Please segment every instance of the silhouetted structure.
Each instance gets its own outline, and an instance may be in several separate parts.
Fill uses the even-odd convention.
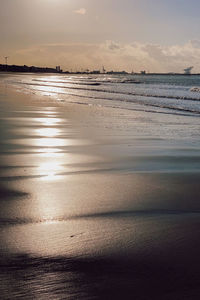
[[[46,68],[41,67],[31,66],[30,67],[25,65],[24,66],[12,65],[0,64],[0,72],[22,72],[39,73],[62,73],[62,71],[61,69],[57,67],[54,69],[55,68],[50,68],[46,67]]]
[[[4,57],[5,59],[5,63],[7,66],[8,62],[8,58],[10,57],[6,56]]]
[[[190,75],[191,73],[192,68],[193,70],[193,66],[189,67],[185,69],[184,68],[185,75]]]
[[[56,71],[59,73],[63,72],[62,71],[60,66],[56,66]]]
[[[102,68],[102,72],[99,70],[91,70],[87,69],[82,71],[63,71],[60,66],[56,66],[56,68],[42,67],[30,66],[22,65],[24,66],[14,65],[0,64],[0,72],[18,72],[25,73],[23,72],[30,73],[53,73],[74,74],[90,74],[99,75],[97,74],[122,75],[132,74],[137,75],[144,75],[149,76],[153,75],[162,76],[168,75],[175,76],[180,75],[178,76],[187,75],[200,75],[200,73],[196,73],[192,74],[191,71],[193,67],[188,68],[184,69],[185,73],[176,73],[172,72],[168,73],[148,73],[144,70],[138,73],[137,72],[133,72],[129,73],[126,71],[117,71],[109,70],[111,71],[106,71],[104,67]]]
[[[105,74],[108,74],[113,75],[111,74],[116,75],[124,75],[129,74],[125,71],[109,71]]]
[[[91,74],[100,74],[100,70],[94,70],[89,73]]]

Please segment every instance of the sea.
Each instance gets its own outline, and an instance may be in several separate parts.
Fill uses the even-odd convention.
[[[99,105],[116,108],[139,110],[163,113],[176,114],[200,114],[200,108],[199,104],[200,98],[200,75],[112,75],[56,75],[52,75],[36,74],[22,75],[10,75],[5,81],[8,85],[10,84],[17,89],[33,93],[39,91],[45,95],[65,95],[67,100],[83,104]]]

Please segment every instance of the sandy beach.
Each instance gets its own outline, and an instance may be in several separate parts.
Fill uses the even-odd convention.
[[[200,228],[200,168],[199,115],[186,107],[187,103],[178,112],[172,113],[164,105],[155,111],[155,103],[144,108],[144,104],[134,103],[133,108],[128,101],[124,105],[104,105],[103,100],[90,102],[90,91],[84,91],[85,95],[73,96],[69,85],[69,94],[62,94],[58,87],[45,87],[50,83],[41,83],[39,87],[24,88],[22,83],[14,83],[13,75],[1,74],[0,93],[0,228],[0,292],[3,299],[136,299],[183,300],[199,299],[200,274],[199,267],[200,244],[199,240]],[[41,75],[20,75],[32,84],[41,79]],[[53,78],[49,75],[46,80],[61,82],[66,79],[58,76]]]

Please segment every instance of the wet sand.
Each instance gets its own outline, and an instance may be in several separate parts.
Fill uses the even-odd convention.
[[[1,124],[0,141],[0,254],[0,292],[3,299],[164,299],[199,299],[200,273],[199,269],[200,197],[200,163],[198,134],[199,130],[199,121],[198,117],[171,116],[75,104],[59,102],[54,98],[37,94],[33,95],[16,92],[3,86],[0,91],[0,120]]]

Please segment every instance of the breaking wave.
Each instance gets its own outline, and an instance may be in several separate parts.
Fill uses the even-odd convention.
[[[140,109],[144,110],[148,107],[156,108],[174,111],[181,113],[185,113],[200,114],[200,88],[197,86],[188,86],[189,79],[187,80],[183,77],[177,78],[179,79],[169,77],[164,79],[161,75],[160,82],[158,76],[154,80],[150,77],[142,78],[143,82],[140,79],[129,76],[125,77],[119,76],[77,76],[70,76],[62,75],[60,76],[47,76],[39,78],[30,77],[30,81],[25,77],[15,76],[10,83],[34,93],[39,92],[49,93],[48,95],[54,94],[62,95],[62,101],[70,101],[69,96],[78,98],[84,100],[77,101],[81,104],[97,104],[101,106],[107,106],[115,108],[119,107],[123,109],[135,109],[134,105],[140,105]],[[200,82],[196,75],[195,79],[195,83]],[[64,97],[66,94],[67,100]],[[192,80],[190,84],[194,83]]]
[[[200,87],[193,87],[189,90],[192,92],[196,92],[200,93]]]

